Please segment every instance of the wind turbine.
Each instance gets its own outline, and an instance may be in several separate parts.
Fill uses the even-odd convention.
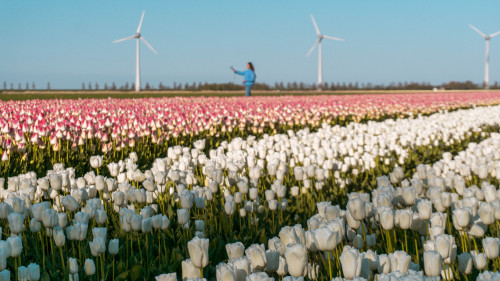
[[[140,91],[140,67],[139,44],[139,40],[141,40],[156,54],[158,53],[157,52],[146,40],[140,33],[144,16],[145,12],[144,10],[143,12],[140,21],[140,22],[135,35],[117,40],[113,41],[113,43],[116,43],[132,39],[137,39],[136,42],[136,74],[135,91],[138,92]]]
[[[490,86],[489,79],[489,53],[490,39],[498,35],[500,35],[500,31],[493,33],[489,35],[486,35],[479,30],[475,27],[473,25],[469,24],[469,26],[481,35],[486,41],[486,48],[485,53],[486,51],[485,58],[485,72],[484,85],[485,89],[489,89],[489,84]]]
[[[321,90],[322,84],[322,41],[324,38],[332,40],[343,41],[344,41],[344,39],[333,37],[326,35],[321,34],[318,27],[312,14],[311,13],[311,18],[315,28],[318,39],[317,40],[313,46],[309,51],[306,56],[306,57],[310,55],[314,49],[318,46],[318,90]]]

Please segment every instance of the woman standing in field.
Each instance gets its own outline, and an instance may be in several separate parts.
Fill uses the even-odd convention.
[[[244,79],[243,84],[245,85],[246,89],[246,96],[251,96],[251,90],[255,82],[256,77],[254,68],[252,63],[248,61],[247,66],[247,70],[243,71],[238,71],[233,68],[232,69],[234,73],[244,76]]]

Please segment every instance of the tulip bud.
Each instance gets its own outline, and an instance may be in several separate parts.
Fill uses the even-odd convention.
[[[318,246],[318,241],[317,241],[315,236],[314,231],[306,231],[305,235],[306,239],[306,244],[305,244],[308,250],[312,252],[316,252],[319,251]]]
[[[251,264],[252,271],[256,271],[255,270],[259,271],[264,269],[266,265],[266,257],[265,248],[263,244],[254,244],[245,250],[245,253]]]
[[[0,271],[0,280],[3,281],[7,281],[11,280],[10,277],[10,271],[7,269]],[[5,151],[4,152],[5,154]]]
[[[237,281],[236,274],[234,268],[230,265],[224,263],[220,263],[220,264],[216,266],[216,280],[219,281]]]
[[[286,247],[285,256],[286,262],[288,266],[288,270],[290,275],[296,277],[305,276],[306,272],[307,258],[307,250],[305,246],[301,244],[288,244]]]
[[[28,280],[28,271],[27,267],[23,266],[21,266],[17,268],[17,272],[18,280]]]
[[[106,184],[105,177],[99,175],[95,177],[95,186],[98,191],[102,191],[106,188]]]
[[[266,258],[266,264],[265,271],[269,273],[272,273],[277,271],[279,267],[279,261],[280,253],[277,251],[268,250],[265,252]]]
[[[38,232],[42,228],[42,224],[34,218],[32,218],[30,224],[30,231],[34,233]]]
[[[53,209],[45,209],[42,214],[42,219],[43,223],[46,228],[52,228],[58,225],[58,218],[57,211]]]
[[[256,200],[258,196],[258,189],[256,188],[250,188],[249,192],[249,196],[250,200]]]
[[[186,209],[178,209],[177,212],[177,220],[179,224],[183,225],[188,223],[189,219],[189,211]]]
[[[314,231],[314,235],[316,239],[318,248],[321,251],[331,251],[335,249],[340,241],[339,233],[331,231],[329,228],[320,228]]]
[[[28,272],[28,280],[32,281],[36,281],[40,280],[40,267],[38,264],[34,263],[30,263],[27,268]]]
[[[364,260],[368,260],[370,270],[373,271],[377,270],[379,266],[379,257],[376,253],[371,250],[368,250],[364,255]]]
[[[367,235],[366,236],[367,241],[366,242],[367,246],[372,248],[376,246],[376,235],[374,232],[373,234]]]
[[[57,247],[61,247],[65,245],[66,237],[65,238],[64,232],[60,227],[56,227],[53,231],[53,235],[54,241]]]
[[[22,214],[13,212],[15,213],[10,213],[8,216],[8,221],[10,229],[12,233],[17,234],[21,233],[23,230],[23,225],[24,217]]]
[[[391,270],[394,271],[399,271],[405,275],[408,271],[410,265],[411,259],[411,258],[406,252],[402,251],[396,251],[393,253],[389,254],[389,258],[391,263]]]
[[[111,255],[117,255],[119,251],[119,240],[117,239],[111,239],[109,242],[108,246],[108,250]]]
[[[231,244],[226,244],[226,251],[229,259],[235,259],[243,256],[244,254],[245,249],[243,244],[240,242],[236,242]]]
[[[432,212],[432,203],[430,200],[424,199],[419,199],[417,206],[418,212],[421,218],[421,219],[426,220],[430,219]]]
[[[414,187],[410,186],[408,187],[402,188],[402,197],[405,205],[408,206],[413,206],[417,197],[416,191]]]
[[[96,169],[102,166],[103,162],[103,157],[101,156],[91,156],[89,160],[90,164],[92,168]]]
[[[474,265],[477,270],[481,270],[485,268],[488,262],[487,257],[484,253],[478,253],[474,250],[475,251],[471,251],[471,253]]]
[[[441,269],[442,259],[440,253],[436,251],[425,251],[424,254],[424,267],[425,273],[426,275],[431,277],[438,276],[440,275]]]
[[[392,210],[390,209],[385,209],[381,212],[380,217],[380,221],[381,225],[384,230],[392,230],[394,227],[394,214]]]
[[[477,212],[480,218],[481,218],[481,222],[488,226],[489,225],[493,224],[495,221],[495,215],[493,206],[489,203],[482,202],[479,207],[478,211]]]
[[[482,240],[482,242],[484,251],[488,259],[496,259],[499,255],[500,247],[500,243],[498,238],[487,237]]]
[[[200,269],[201,269],[207,266],[209,258],[208,255],[209,240],[207,239],[201,239],[197,237],[196,237],[189,241],[188,244],[188,249],[191,261],[193,265],[194,266]]]
[[[70,274],[77,274],[78,272],[78,262],[76,258],[69,258],[68,262],[69,266],[69,270]]]
[[[359,250],[362,250],[364,246],[364,241],[362,236],[358,234],[354,237],[353,242],[353,247]]]
[[[67,211],[74,212],[78,210],[79,206],[78,202],[70,195],[63,196],[61,202],[64,207],[65,210]]]
[[[10,255],[12,257],[17,257],[21,254],[23,247],[21,238],[18,236],[13,236],[15,237],[11,237],[7,238],[7,242],[10,244],[12,251]]]
[[[458,259],[459,269],[460,273],[467,275],[467,274],[471,273],[473,264],[472,258],[471,254],[467,252],[464,252],[459,255],[458,254]]]
[[[161,229],[165,231],[166,230],[167,230],[170,223],[170,221],[168,217],[166,216],[162,216],[162,222]]]
[[[347,210],[348,208],[350,214],[355,220],[359,221],[363,220],[366,216],[365,207],[365,202],[362,200],[358,198],[351,200],[347,203]]]
[[[391,263],[388,255],[382,254],[380,256],[379,254],[379,259],[378,272],[382,274],[386,274],[390,272],[391,270]]]
[[[361,270],[362,256],[357,249],[355,249],[349,246],[345,246],[341,255],[340,260],[342,268],[343,273],[345,278],[350,280],[360,276]]]
[[[457,230],[462,230],[469,225],[470,221],[470,213],[469,208],[463,207],[461,208],[457,208],[453,210],[452,219],[454,226]]]
[[[226,214],[229,215],[233,215],[235,210],[235,205],[234,201],[226,201],[224,205],[224,209]]]
[[[142,220],[142,222],[141,229],[143,233],[147,233],[151,232],[153,226],[152,221],[153,220],[150,217]]]
[[[191,261],[192,260],[189,259],[182,261],[182,265],[181,263],[182,269],[182,279],[184,280],[192,278],[201,278],[201,275],[200,268],[195,267]]]
[[[412,223],[413,216],[413,212],[411,210],[407,209],[403,209],[401,210],[396,210],[395,220],[395,224],[400,228],[404,230],[406,230],[410,228]]]
[[[62,175],[60,174],[52,174],[49,176],[50,186],[51,188],[57,191],[61,190],[62,188]]]
[[[86,259],[84,265],[85,272],[87,276],[91,276],[95,274],[96,270],[96,267],[94,261],[91,259]]]
[[[271,251],[272,250],[280,252],[280,255],[284,255],[286,248],[279,237],[274,237],[268,240],[268,247]]]

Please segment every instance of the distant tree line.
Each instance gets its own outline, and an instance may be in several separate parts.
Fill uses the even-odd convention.
[[[435,89],[450,90],[462,90],[481,89],[482,85],[476,84],[471,81],[450,81],[450,82],[439,84],[433,84],[425,82],[402,82],[386,84],[379,84],[351,82],[338,82],[324,83],[321,88],[324,90],[336,90],[340,91],[359,90],[431,90]],[[230,91],[243,90],[244,86],[240,84],[231,83],[213,83],[203,82],[181,83],[175,82],[171,85],[166,85],[161,82],[156,86],[147,83],[143,85],[142,89],[147,90],[178,91],[184,90],[187,91]],[[318,85],[301,82],[277,82],[272,85],[264,83],[256,83],[253,90],[299,91],[316,90]],[[135,84],[126,82],[124,85],[118,85],[114,82],[109,84],[105,83],[101,88],[98,83],[82,82],[81,90],[86,91],[96,91],[100,90],[111,91],[117,90],[124,91],[131,91],[135,89]],[[38,89],[33,81],[31,85],[27,81],[24,86],[19,82],[16,88],[13,82],[8,83],[4,81],[2,90],[22,91],[29,90],[51,90],[50,82],[47,83],[46,87]],[[500,83],[496,81],[490,86],[490,89],[500,89]]]

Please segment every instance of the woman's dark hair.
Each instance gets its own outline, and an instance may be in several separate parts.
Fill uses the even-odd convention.
[[[248,64],[251,70],[254,71],[255,71],[253,64],[250,62],[248,62]]]

